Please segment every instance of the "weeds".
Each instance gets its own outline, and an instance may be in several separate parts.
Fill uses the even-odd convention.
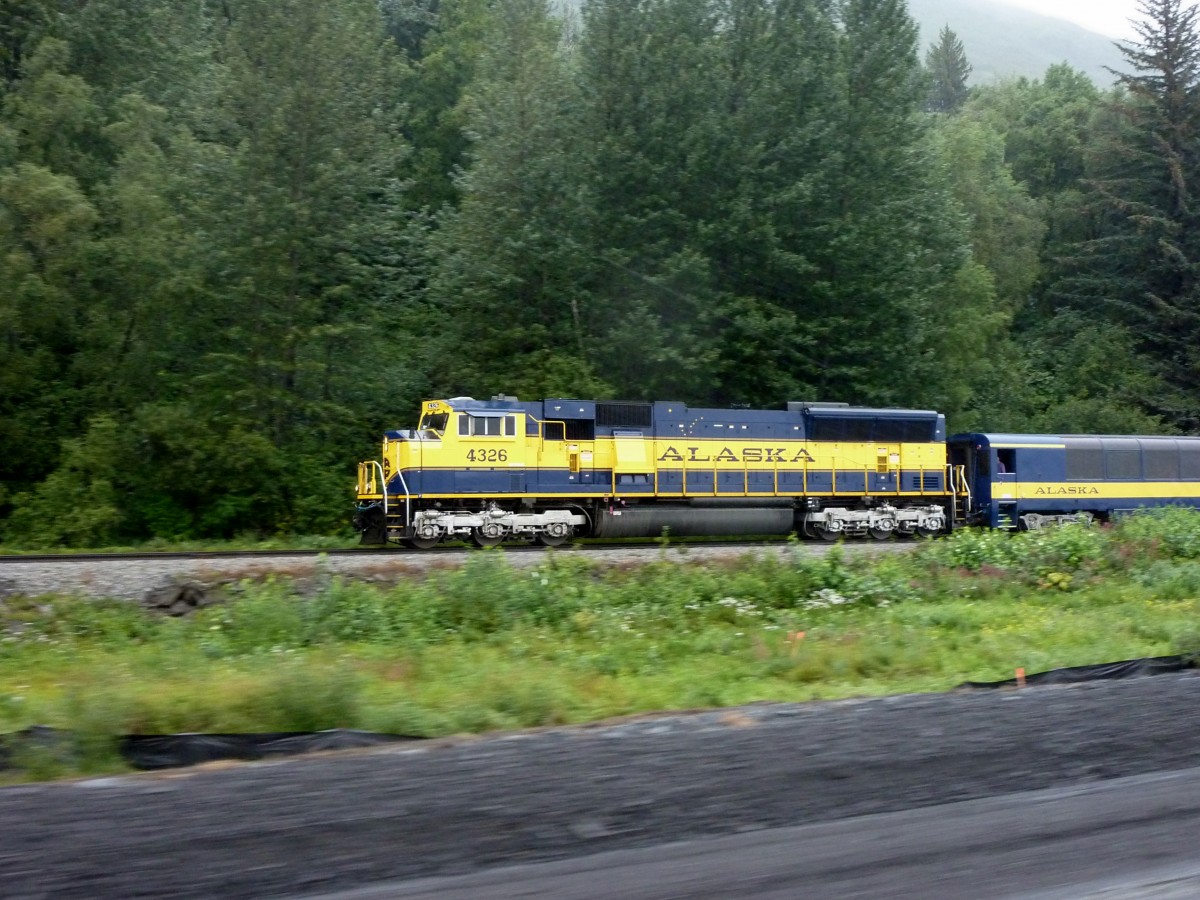
[[[302,731],[349,726],[421,736],[563,723],[658,709],[947,689],[964,681],[1009,677],[1016,666],[1032,670],[1139,656],[1200,653],[1200,514],[1170,509],[1103,528],[1070,527],[1036,534],[961,533],[908,554],[871,558],[836,549],[818,558],[801,552],[755,556],[710,566],[661,558],[648,565],[604,568],[553,553],[531,569],[511,568],[501,552],[476,553],[462,569],[440,571],[387,588],[329,577],[315,593],[301,594],[286,577],[231,586],[228,601],[180,619],[149,615],[126,603],[89,603],[68,598],[10,599],[0,605],[0,733],[42,724],[71,732],[70,746],[34,747],[18,762],[29,778],[116,768],[115,739],[119,734],[191,731]]]

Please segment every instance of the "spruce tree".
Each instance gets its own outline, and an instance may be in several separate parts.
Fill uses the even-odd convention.
[[[304,528],[337,521],[347,468],[359,433],[384,410],[372,409],[384,395],[390,403],[414,402],[410,385],[422,376],[412,367],[391,365],[388,358],[413,344],[399,326],[406,297],[398,288],[403,242],[399,174],[404,152],[394,94],[396,52],[373,0],[243,0],[226,6],[208,133],[177,150],[188,162],[180,214],[196,236],[196,283],[182,287],[171,328],[169,390],[162,400],[140,411],[137,425],[159,468],[158,498],[146,505],[169,505],[191,517],[190,530],[220,534],[235,528]],[[224,485],[215,498],[205,485]]]
[[[444,315],[444,360],[439,376],[440,391],[488,396],[500,389],[517,395],[594,396],[613,390],[595,374],[592,359],[599,337],[596,327],[604,312],[592,309],[589,285],[593,265],[581,231],[585,217],[577,122],[578,95],[569,56],[562,43],[562,22],[552,16],[548,0],[497,0],[484,36],[475,78],[468,84],[459,114],[472,143],[467,166],[456,181],[462,199],[457,208],[444,207],[432,245],[439,262],[429,296]]]
[[[932,112],[951,113],[960,109],[969,95],[968,79],[972,70],[963,45],[956,33],[945,24],[939,34],[938,41],[928,49],[925,59],[925,66],[930,82],[929,95],[925,107]]]
[[[843,0],[839,7],[844,112],[830,139],[840,165],[829,185],[834,217],[825,225],[826,243],[812,254],[817,267],[809,309],[819,326],[816,361],[820,393],[854,401],[904,405],[938,400],[946,368],[934,363],[948,330],[962,325],[947,307],[955,301],[947,290],[970,255],[963,219],[929,154],[928,123],[921,112],[926,90],[918,56],[917,30],[902,0]]]
[[[1200,185],[1200,40],[1196,7],[1181,0],[1141,0],[1141,19],[1135,25],[1140,40],[1121,47],[1130,71],[1117,73],[1122,90],[1101,132],[1087,194],[1091,235],[1071,248],[1063,275],[1054,286],[1054,298],[1128,330],[1149,371],[1163,380],[1167,390],[1151,390],[1141,400],[1144,408],[1183,428],[1200,427],[1200,249],[1200,206],[1195,195]]]
[[[597,304],[605,310],[604,330],[596,345],[596,366],[610,378],[617,393],[632,397],[703,397],[713,390],[718,311],[709,256],[702,250],[700,237],[712,223],[714,183],[731,175],[720,171],[716,148],[728,126],[720,88],[724,75],[713,37],[719,15],[714,0],[593,0],[584,6],[584,29],[580,49],[580,74],[584,109],[582,170],[588,189],[590,252],[597,268],[594,289]]]

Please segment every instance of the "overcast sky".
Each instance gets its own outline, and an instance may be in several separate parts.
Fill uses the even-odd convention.
[[[1122,39],[1133,39],[1135,35],[1128,20],[1138,17],[1139,0],[997,0],[1002,3],[1035,11],[1045,15],[1069,20],[1101,34]]]

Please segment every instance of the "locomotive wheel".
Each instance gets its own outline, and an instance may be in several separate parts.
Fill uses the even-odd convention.
[[[873,528],[868,530],[871,538],[877,541],[886,541],[891,539],[893,532],[891,529]]]
[[[471,536],[472,540],[479,548],[490,548],[498,546],[504,539],[506,535],[502,532],[491,536],[484,534],[480,528],[473,528]]]
[[[924,527],[916,527],[915,532],[916,536],[923,539],[930,539],[936,536],[940,532],[936,529]]]
[[[570,538],[569,534],[554,536],[543,533],[538,533],[534,539],[535,543],[542,546],[549,547],[557,547],[567,543]]]
[[[842,537],[842,532],[829,531],[828,529],[819,528],[815,529],[818,537],[825,542],[834,542]]]
[[[440,541],[440,537],[423,538],[419,537],[405,538],[403,543],[410,548],[418,550],[429,550],[436,546]]]

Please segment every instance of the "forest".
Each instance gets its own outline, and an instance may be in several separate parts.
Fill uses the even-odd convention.
[[[0,0],[0,539],[12,546],[99,546],[116,542],[334,533],[347,527],[356,459],[372,457],[382,428],[412,425],[421,398],[505,393],[779,408],[790,399],[933,408],[947,413],[951,429],[1190,434],[1200,429],[1200,153],[1200,24],[1189,0],[1139,0],[1136,41],[1123,45],[1115,88],[1102,89],[1064,63],[1035,78],[971,86],[968,49],[946,28],[925,54],[904,0],[584,0],[578,6],[535,0]]]

